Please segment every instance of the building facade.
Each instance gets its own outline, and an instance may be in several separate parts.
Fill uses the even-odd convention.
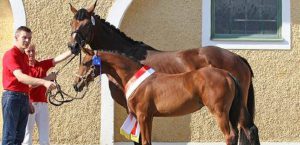
[[[115,24],[129,37],[143,42],[159,50],[170,51],[201,47],[205,45],[215,45],[225,48],[246,58],[254,71],[254,83],[256,107],[256,113],[255,122],[259,129],[260,141],[265,142],[300,142],[300,66],[300,9],[298,0],[269,0],[274,3],[268,5],[275,5],[277,14],[276,19],[269,19],[259,20],[267,23],[256,23],[266,29],[260,29],[264,35],[253,38],[249,34],[258,33],[253,31],[255,24],[246,29],[244,24],[242,29],[250,33],[242,33],[240,27],[232,25],[230,33],[222,30],[227,26],[218,27],[221,17],[217,16],[219,6],[224,6],[234,0],[226,0],[223,5],[214,0],[163,0],[98,0],[95,13],[112,21],[118,19]],[[73,15],[69,8],[68,2],[77,8],[86,8],[95,1],[71,0],[50,1],[44,0],[0,0],[0,7],[5,12],[0,14],[0,55],[12,46],[14,29],[19,23],[30,27],[33,31],[33,42],[37,44],[38,56],[42,58],[54,57],[67,49],[68,39],[71,33],[70,24]],[[108,97],[108,102],[113,104],[113,112],[102,107],[107,103],[101,99],[108,96],[104,93],[100,96],[100,85],[98,79],[90,88],[89,92],[84,99],[65,104],[60,107],[50,106],[51,118],[51,143],[56,144],[100,144],[107,132],[114,142],[127,142],[127,140],[119,134],[119,129],[126,117],[126,111]],[[153,128],[153,142],[222,142],[224,139],[213,117],[204,107],[195,113],[181,117],[169,118],[155,118]],[[68,93],[75,94],[72,89],[73,75],[77,70],[79,59],[77,58],[59,74],[58,81]],[[99,131],[105,129],[104,122],[111,119],[113,123],[112,130]],[[19,5],[24,8],[23,15],[25,21],[17,23],[22,15]],[[239,23],[251,23],[253,19],[244,19],[240,18]],[[117,7],[116,4],[121,1],[126,2],[126,6]],[[120,16],[110,15],[115,8]],[[234,35],[237,31],[243,35],[238,38]],[[270,2],[266,0],[261,0],[262,8],[266,2]],[[279,24],[277,28],[272,27],[273,23]],[[53,71],[58,69],[64,64],[60,64]],[[224,20],[233,19],[233,15]],[[261,15],[266,13],[256,10]],[[103,115],[103,112],[108,112],[108,115]],[[271,14],[275,10],[268,10]],[[227,35],[218,35],[222,33]]]

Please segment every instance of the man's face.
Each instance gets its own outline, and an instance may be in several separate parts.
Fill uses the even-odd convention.
[[[27,55],[29,59],[29,61],[34,60],[35,60],[35,46],[33,45],[29,45],[25,50],[25,52]]]
[[[16,46],[19,48],[24,49],[28,47],[31,41],[32,35],[33,34],[23,31],[21,31],[17,33],[15,37],[16,41]]]

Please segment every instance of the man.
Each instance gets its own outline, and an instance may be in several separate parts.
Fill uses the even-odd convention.
[[[56,84],[54,82],[42,79],[32,77],[28,75],[30,69],[28,63],[28,58],[25,53],[25,49],[29,46],[32,37],[32,33],[30,29],[24,26],[20,26],[16,31],[15,36],[15,44],[12,48],[5,52],[2,63],[3,67],[3,72],[2,76],[4,92],[3,91],[2,102],[3,124],[2,144],[5,145],[16,144],[20,145],[24,138],[25,130],[28,118],[29,108],[29,100],[28,96],[29,90],[29,86],[27,85],[32,85],[36,86],[41,85],[45,86],[48,91],[56,88]]]
[[[23,143],[23,145],[32,145],[32,139],[35,121],[36,123],[38,128],[39,136],[39,141],[40,145],[48,145],[50,144],[49,135],[49,112],[48,108],[46,92],[46,88],[43,86],[39,86],[37,87],[31,87],[30,90],[29,95],[30,101],[32,104],[35,110],[33,114],[29,114],[28,120],[26,128],[25,137]],[[72,55],[71,51],[69,50],[56,57],[52,59],[48,59],[41,61],[37,61],[35,57],[36,53],[36,50],[35,45],[31,44],[26,50],[25,48],[25,52],[28,56],[29,60],[30,72],[30,76],[39,78],[43,78],[49,80],[54,80],[56,77],[55,73],[51,73],[50,75],[46,76],[49,69],[53,67],[58,63],[61,62]]]

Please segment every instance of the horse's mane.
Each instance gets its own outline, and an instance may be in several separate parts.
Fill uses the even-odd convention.
[[[99,21],[106,31],[111,31],[116,33],[120,36],[126,41],[130,43],[133,47],[132,47],[129,49],[118,49],[115,51],[120,51],[119,54],[120,54],[124,53],[126,56],[136,60],[141,60],[145,59],[145,55],[148,53],[145,51],[150,50],[156,50],[150,46],[146,44],[141,41],[136,41],[129,37],[123,32],[121,31],[113,25],[112,25],[104,19],[102,19],[99,15],[95,15],[95,20],[98,21]]]
[[[132,39],[133,38],[127,36],[124,32],[120,31],[121,30],[117,28],[113,25],[112,25],[104,19],[103,19],[98,15],[94,15],[97,20],[99,20],[99,22],[101,22],[104,26],[112,31],[113,31],[117,33],[122,37],[129,41],[130,43],[135,44],[144,44],[144,45],[146,44],[141,41],[136,41]],[[89,19],[89,15],[87,10],[83,8],[81,10],[80,8],[74,16],[74,19],[79,20]]]
[[[132,56],[127,54],[128,53],[122,53],[118,51],[108,50],[99,50],[97,51],[102,52],[109,53],[113,55],[118,55],[122,57],[125,57],[131,61],[135,62],[136,63],[138,64],[136,65],[143,65],[139,60]]]
[[[127,55],[125,56],[129,57],[134,60],[143,60],[147,54],[147,50],[157,50],[146,44],[141,41],[136,41],[129,37],[123,32],[121,31],[113,25],[108,22],[104,19],[102,19],[99,15],[95,15],[93,12],[92,16],[93,15],[96,22],[96,23],[99,22],[98,24],[100,24],[103,29],[108,32],[112,32],[118,35],[132,46],[130,49],[116,49],[115,52],[117,52],[120,54]],[[89,19],[90,19],[90,15],[89,15],[87,10],[82,8],[81,10],[80,8],[74,16],[74,19],[78,20]]]
[[[144,42],[140,41],[133,40],[132,38],[128,36],[123,32],[119,29],[117,28],[113,25],[108,22],[104,19],[103,19],[98,15],[94,15],[96,19],[100,21],[104,26],[112,31],[113,31],[117,33],[122,37],[126,39],[128,41],[133,44],[144,45],[146,45]]]

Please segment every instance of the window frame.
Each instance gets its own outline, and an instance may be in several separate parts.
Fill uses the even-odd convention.
[[[212,32],[213,26],[212,18],[213,12],[212,5],[214,0],[209,0],[205,1],[206,0],[202,1],[202,46],[213,45],[229,49],[290,49],[291,47],[291,35],[290,24],[291,20],[290,15],[291,11],[290,6],[290,0],[283,0],[285,1],[279,0],[280,4],[281,5],[278,5],[281,12],[281,19],[277,22],[281,23],[279,30],[278,28],[277,38],[252,37],[230,38],[215,38],[211,37],[213,36]]]

